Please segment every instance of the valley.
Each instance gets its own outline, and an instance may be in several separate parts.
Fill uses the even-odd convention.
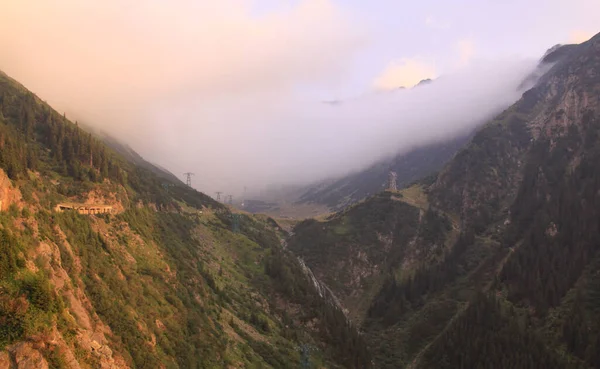
[[[600,34],[587,43],[570,49],[523,98],[477,132],[472,139],[435,177],[398,192],[382,192],[330,217],[323,223],[307,220],[298,225],[290,242],[290,249],[303,257],[318,277],[331,287],[365,336],[377,368],[491,368],[496,366],[526,368],[578,368],[597,367],[594,345],[599,332],[592,322],[597,321],[596,277],[598,221],[595,204],[599,188],[595,170],[600,90]]]
[[[122,141],[71,120],[17,81],[0,71],[0,369],[163,369],[190,368],[449,369],[454,368],[583,369],[600,368],[600,66],[600,37],[599,33],[583,43],[553,46],[515,92],[526,86],[519,99],[492,118],[437,140],[430,140],[335,179],[322,179],[306,186],[285,187],[273,198],[243,199],[240,205],[218,201],[144,158]],[[445,81],[423,79],[421,90]],[[397,185],[387,183],[389,172],[397,172]]]

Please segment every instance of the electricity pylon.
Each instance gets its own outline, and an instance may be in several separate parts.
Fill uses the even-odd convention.
[[[191,172],[188,172],[183,174],[186,176],[186,183],[190,188],[192,184],[191,180],[191,176],[195,175],[195,174]]]
[[[393,171],[390,171],[389,173],[389,177],[388,190],[395,191],[397,190],[397,173]]]

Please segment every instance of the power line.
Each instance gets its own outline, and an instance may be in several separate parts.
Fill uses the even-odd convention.
[[[183,174],[186,176],[186,182],[187,186],[191,187],[192,186],[191,177],[191,176],[195,175],[195,174],[191,172],[188,172]]]

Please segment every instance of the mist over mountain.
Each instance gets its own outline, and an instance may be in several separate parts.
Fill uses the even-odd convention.
[[[150,0],[144,1],[6,0],[0,8],[0,369],[185,369],[189,368],[450,369],[585,369],[600,368],[600,33],[600,3],[596,0],[538,0],[502,2],[423,0],[418,2],[339,0]]]
[[[275,11],[255,20],[249,9],[239,8],[233,0],[212,6],[183,1],[178,8],[162,4],[131,5],[123,9],[66,1],[52,7],[42,4],[27,11],[27,2],[12,4],[1,16],[3,48],[0,52],[0,67],[32,88],[69,117],[105,131],[127,143],[147,159],[175,173],[195,172],[194,186],[210,193],[219,190],[240,195],[244,187],[257,191],[274,184],[305,184],[362,169],[385,157],[392,156],[420,145],[450,139],[466,132],[518,99],[523,90],[518,88],[520,82],[535,68],[536,60],[518,57],[489,58],[473,57],[468,64],[449,67],[431,84],[423,84],[415,89],[396,90],[369,95],[338,105],[321,104],[308,83],[328,89],[349,75],[344,66],[365,43],[372,42],[366,30],[356,25],[352,14],[326,1],[306,1],[285,11]],[[220,38],[243,41],[244,47],[220,45],[216,52],[207,52]],[[154,16],[162,11],[177,18],[177,26]],[[217,20],[211,33],[196,25]],[[150,43],[146,37],[158,28],[165,31]],[[48,60],[42,70],[31,60]],[[295,48],[283,46],[297,40]],[[225,26],[235,21],[237,25],[231,29]],[[111,29],[103,29],[101,24],[111,24]]]

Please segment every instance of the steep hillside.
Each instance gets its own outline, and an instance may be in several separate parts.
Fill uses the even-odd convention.
[[[428,264],[443,255],[448,243],[454,236],[452,222],[447,216],[420,202],[421,187],[416,186],[400,192],[385,192],[372,197],[342,212],[329,217],[325,222],[306,220],[295,227],[294,234],[289,243],[289,248],[309,265],[317,277],[330,287],[356,322],[362,321],[371,302],[391,270],[397,267],[398,275],[411,275],[420,263]]]
[[[356,331],[332,297],[303,265],[282,247],[285,234],[272,219],[239,214],[196,191],[135,161],[131,162],[60,115],[5,74],[0,74],[0,369],[25,368],[283,368],[307,363],[315,367],[370,368],[370,359],[361,335]],[[76,210],[68,208],[111,209],[111,213],[93,214],[96,210]]]
[[[465,135],[442,142],[423,146],[379,162],[364,170],[346,176],[339,179],[314,185],[304,190],[296,202],[300,204],[314,203],[328,206],[331,210],[340,210],[384,189],[387,185],[389,172],[394,171],[398,174],[397,183],[399,187],[404,187],[418,180],[439,170],[469,140],[470,135]]]
[[[130,147],[117,139],[107,134],[98,134],[98,137],[110,148],[120,155],[129,162],[133,163],[135,165],[153,172],[157,176],[165,179],[172,183],[183,184],[183,182],[175,175],[169,171],[157,165],[147,161]]]
[[[585,43],[554,48],[543,59],[555,64],[520,100],[478,131],[469,143],[435,176],[410,189],[402,191],[402,197],[392,193],[377,195],[321,223],[305,222],[296,227],[289,244],[344,302],[365,334],[378,368],[493,368],[581,368],[600,367],[597,346],[600,342],[599,275],[600,215],[600,175],[597,167],[600,157],[600,34]],[[434,225],[428,239],[415,236],[427,224]],[[427,213],[437,214],[433,222],[428,221]],[[355,293],[363,300],[351,300]],[[398,201],[408,203],[399,208]]]

